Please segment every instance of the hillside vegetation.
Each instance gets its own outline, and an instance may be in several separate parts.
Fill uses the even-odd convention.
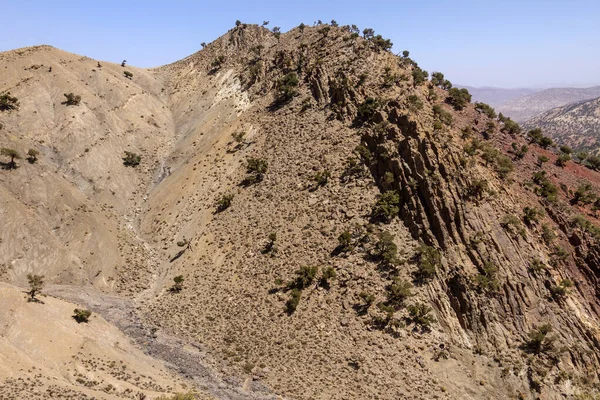
[[[600,174],[550,152],[540,134],[527,141],[520,126],[483,103],[472,104],[468,90],[455,88],[441,73],[423,71],[406,50],[401,56],[389,53],[392,43],[368,29],[332,24],[302,25],[286,33],[241,23],[202,50],[178,62],[150,70],[96,61],[44,46],[0,53],[0,91],[16,98],[13,108],[0,111],[0,147],[5,148],[0,175],[2,230],[0,234],[0,277],[7,287],[26,287],[28,274],[43,274],[49,285],[41,293],[82,304],[121,329],[158,362],[164,362],[186,382],[167,391],[191,388],[222,399],[481,399],[592,398],[598,395],[600,234],[597,217]],[[84,394],[85,384],[71,378],[70,386]],[[27,305],[55,310],[57,301]],[[134,398],[119,388],[108,398]],[[13,388],[26,397],[33,390],[26,385]],[[36,150],[35,161],[26,160],[28,149]]]

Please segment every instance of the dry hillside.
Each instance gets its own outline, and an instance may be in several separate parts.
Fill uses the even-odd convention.
[[[569,146],[575,149],[588,152],[594,154],[598,154],[600,149],[600,98],[584,101],[553,109],[528,120],[524,124],[525,127],[534,128],[538,127],[560,144]]]
[[[600,193],[600,175],[570,161],[564,169],[553,164],[556,156],[532,144],[527,150],[520,134],[485,109],[476,110],[464,92],[448,91],[434,85],[408,54],[398,57],[384,49],[389,46],[382,37],[359,37],[352,28],[323,25],[297,28],[280,35],[258,26],[241,24],[188,58],[152,71],[100,62],[45,46],[0,53],[0,90],[18,99],[18,108],[0,111],[0,147],[17,150],[22,156],[30,148],[40,151],[36,163],[4,157],[0,177],[2,229],[0,236],[0,279],[5,282],[1,296],[28,310],[20,318],[32,318],[44,312],[70,322],[68,300],[102,315],[64,339],[71,347],[86,337],[94,341],[116,326],[139,349],[179,376],[165,392],[193,388],[214,398],[299,399],[560,399],[598,395],[600,357],[598,287],[600,251],[593,193]],[[44,274],[50,285],[43,290],[45,304],[29,303],[14,287],[26,288],[28,273]],[[39,372],[46,379],[61,379],[67,389],[86,395],[90,386],[56,368]],[[0,333],[13,346],[48,349],[41,339],[25,342],[25,335]],[[139,165],[124,166],[125,150],[141,156]],[[25,398],[35,389],[29,385],[10,385]],[[133,398],[121,388],[106,393],[109,398]],[[69,92],[82,97],[78,105],[63,104]],[[99,373],[98,385],[115,384]],[[578,187],[589,181],[584,202]],[[39,356],[31,361],[38,369],[44,366]],[[68,369],[68,360],[57,359],[56,364]],[[23,374],[33,380],[37,369]],[[21,332],[35,331],[29,323]]]

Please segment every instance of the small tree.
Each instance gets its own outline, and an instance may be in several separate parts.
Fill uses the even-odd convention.
[[[379,222],[388,223],[399,214],[400,210],[400,198],[399,194],[395,191],[390,190],[385,192],[379,196],[378,200],[374,206],[371,214],[371,218],[375,221]]]
[[[536,355],[550,351],[554,349],[554,343],[556,339],[555,337],[548,335],[552,332],[552,328],[550,324],[545,324],[531,330],[528,334],[528,339],[522,348],[525,351]]]
[[[201,45],[202,48],[204,49],[206,46],[206,42],[202,42]]]
[[[79,95],[75,95],[75,94],[71,92],[72,93],[65,93],[64,95],[66,99],[65,101],[61,103],[61,104],[69,106],[75,106],[79,105],[81,100],[81,96]]]
[[[471,100],[471,96],[466,88],[457,89],[459,88],[451,88],[448,92],[448,102],[453,105],[456,110],[462,110]]]
[[[123,60],[121,64],[121,67],[125,67],[127,61],[125,60]]]
[[[297,74],[294,72],[290,72],[280,79],[277,84],[278,95],[276,101],[276,102],[281,104],[286,103],[292,100],[298,93],[296,88],[298,87],[299,81]]]
[[[30,288],[28,293],[30,297],[29,301],[37,301],[36,297],[41,291],[44,285],[44,276],[40,275],[28,274],[27,277]]]
[[[295,280],[292,285],[301,290],[311,285],[318,272],[318,268],[314,266],[312,267],[304,266],[294,272],[297,276]]]
[[[295,288],[290,291],[290,297],[286,302],[286,311],[288,315],[289,315],[293,314],[296,310],[300,300],[301,296],[301,290]]]
[[[28,162],[32,164],[36,163],[38,159],[37,156],[39,155],[39,151],[35,149],[29,149],[27,153],[27,158]]]
[[[397,255],[398,251],[397,245],[394,243],[394,236],[390,232],[384,231],[379,235],[379,239],[376,245],[375,244],[374,255],[375,257],[380,260],[386,265],[394,265],[398,264],[398,259]]]
[[[14,110],[18,109],[19,105],[18,99],[17,98],[10,95],[10,92],[8,92],[0,95],[0,111],[7,111]]]
[[[76,309],[78,308],[74,309],[74,313],[73,318],[79,323],[85,323],[89,322],[89,319],[92,314],[92,312],[88,310],[84,309]]]
[[[242,25],[242,23],[240,20],[236,20],[235,24],[237,28],[238,27]]]
[[[174,283],[170,289],[170,291],[176,293],[180,292],[183,288],[183,283],[185,279],[184,279],[183,275],[178,275],[173,278]]]
[[[125,151],[125,157],[123,157],[123,162],[125,166],[134,167],[138,166],[140,164],[142,156],[138,154],[133,152]]]
[[[16,150],[8,148],[1,148],[0,151],[0,155],[8,157],[10,157],[10,161],[6,164],[8,169],[15,169],[18,167],[15,161],[21,159],[20,155]]]
[[[129,79],[131,80],[133,76],[133,75],[134,74],[129,71],[124,71],[124,76]]]
[[[303,23],[302,22],[299,26],[299,29],[301,33],[303,33],[305,29],[306,25]]]
[[[263,180],[268,168],[268,162],[264,159],[260,158],[256,158],[250,157],[247,162],[247,173],[250,175],[246,177],[245,182],[247,184],[252,184],[260,182]]]
[[[277,238],[277,233],[273,232],[269,234],[267,243],[262,251],[263,255],[264,254],[271,252],[276,251],[275,243]]]
[[[403,279],[397,277],[393,279],[393,283],[389,286],[387,295],[388,303],[396,309],[399,309],[403,304],[406,299],[412,295],[411,289],[413,286],[411,283]]]
[[[333,267],[330,266],[322,270],[322,274],[320,280],[320,285],[326,288],[329,288],[330,282],[332,280],[336,278],[337,277],[337,273]]]
[[[540,168],[544,165],[542,164],[549,161],[548,157],[544,155],[540,155],[539,157],[538,155],[538,165]]]

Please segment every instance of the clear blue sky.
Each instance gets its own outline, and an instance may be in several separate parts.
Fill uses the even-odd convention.
[[[223,1],[173,0],[169,1],[103,0],[4,0],[1,9],[3,33],[0,37],[0,51],[40,44],[49,44],[64,50],[102,60],[117,62],[127,58],[129,64],[144,67],[152,67],[176,61],[198,50],[201,42],[210,42],[230,29],[238,19],[248,23],[260,23],[269,19],[269,27],[280,26],[283,32],[302,22],[310,24],[319,19],[325,22],[335,18],[340,24],[356,24],[361,28],[370,27],[394,42],[394,51],[410,50],[412,58],[429,71],[439,70],[455,83],[477,86],[524,87],[556,85],[585,85],[600,84],[600,0],[483,0],[375,1],[337,0],[283,1],[266,0],[248,1],[227,0]]]

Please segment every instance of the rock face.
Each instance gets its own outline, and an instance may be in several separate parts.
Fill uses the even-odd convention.
[[[357,38],[348,27],[319,26],[294,29],[278,37],[264,28],[243,24],[184,60],[151,71],[132,69],[133,79],[124,78],[121,66],[102,63],[102,71],[91,71],[98,62],[45,48],[4,53],[2,62],[9,66],[52,65],[57,78],[47,79],[45,69],[0,68],[11,73],[2,82],[21,102],[19,109],[0,113],[4,126],[1,147],[41,149],[38,162],[0,173],[6,229],[2,232],[1,279],[22,286],[27,272],[44,273],[50,281],[78,286],[90,283],[95,289],[131,299],[131,317],[188,346],[200,346],[217,359],[223,384],[236,390],[210,391],[217,398],[227,398],[227,393],[253,393],[302,399],[557,398],[594,395],[598,381],[598,269],[600,254],[593,202],[574,202],[574,193],[582,182],[590,181],[589,192],[599,191],[600,175],[579,165],[555,166],[554,155],[512,136],[501,122],[475,110],[472,104],[459,105],[449,92],[419,79],[421,70],[413,60],[383,51],[380,41]],[[82,93],[82,106],[61,106],[59,93]],[[141,154],[141,164],[133,168],[121,165],[124,150]],[[184,367],[180,371],[194,385],[201,381]],[[40,142],[32,132],[43,128],[46,138]],[[539,167],[539,155],[547,155],[551,161]]]

